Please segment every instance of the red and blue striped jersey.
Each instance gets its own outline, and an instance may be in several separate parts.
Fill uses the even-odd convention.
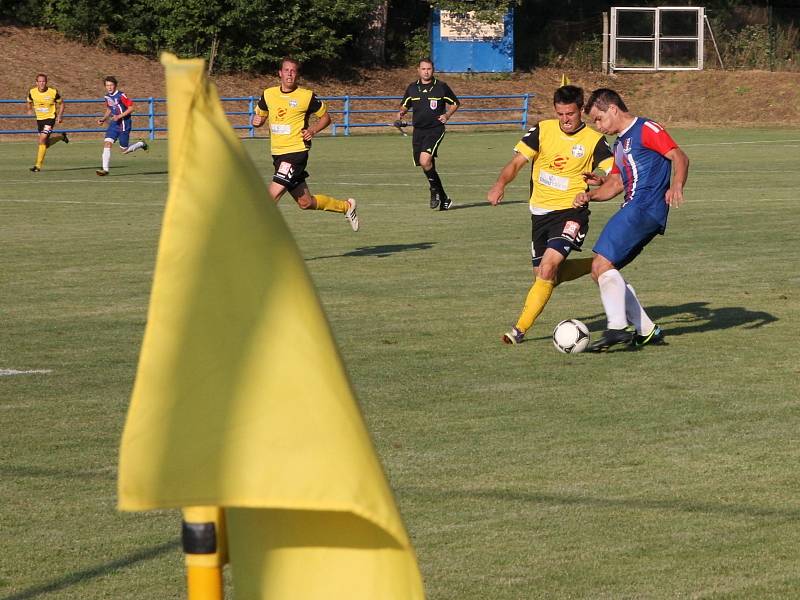
[[[133,105],[133,102],[127,97],[125,93],[117,89],[113,94],[106,94],[104,97],[106,104],[112,115],[120,115],[131,106]],[[130,118],[130,114],[126,118]]]
[[[631,125],[619,135],[614,145],[614,166],[611,173],[620,175],[624,188],[624,197],[623,206],[633,203],[642,211],[648,214],[662,225],[662,231],[666,224],[669,207],[665,200],[665,195],[670,185],[672,163],[664,155],[678,146],[661,125],[649,119],[637,117]]]

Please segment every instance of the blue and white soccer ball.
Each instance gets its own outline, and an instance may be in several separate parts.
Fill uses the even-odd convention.
[[[579,353],[584,351],[587,347],[590,341],[590,337],[588,329],[584,323],[576,319],[566,319],[557,324],[553,332],[553,343],[557,350],[563,353]]]

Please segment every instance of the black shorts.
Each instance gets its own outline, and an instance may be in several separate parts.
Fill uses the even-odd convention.
[[[436,158],[438,148],[445,134],[445,129],[443,125],[442,127],[420,129],[414,128],[412,136],[412,144],[414,164],[420,166],[419,158],[421,153],[426,152]]]
[[[309,175],[305,170],[308,160],[308,152],[304,151],[278,155],[273,155],[273,163],[275,170],[272,180],[277,183],[283,186],[290,192],[303,183]]]
[[[54,129],[55,123],[55,118],[45,119],[37,120],[37,126],[39,133],[44,133],[50,135]]]
[[[547,248],[552,248],[567,257],[573,249],[580,251],[588,231],[590,211],[586,206],[578,209],[572,208],[555,211],[542,215],[532,215],[532,240],[531,247],[532,263],[534,267],[538,267]]]

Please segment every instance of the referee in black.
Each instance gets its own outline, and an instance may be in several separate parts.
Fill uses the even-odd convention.
[[[406,89],[397,117],[400,122],[409,110],[413,110],[413,132],[412,143],[414,163],[422,168],[430,186],[430,209],[448,210],[452,203],[445,192],[440,178],[435,167],[435,157],[445,134],[445,124],[458,109],[460,102],[448,85],[434,77],[434,66],[431,58],[425,58],[419,61],[418,68],[419,79]]]

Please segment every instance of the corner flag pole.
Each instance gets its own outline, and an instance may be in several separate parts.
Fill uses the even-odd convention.
[[[182,540],[187,572],[187,600],[224,600],[222,569],[227,561],[227,543],[223,511],[221,507],[183,507]]]

